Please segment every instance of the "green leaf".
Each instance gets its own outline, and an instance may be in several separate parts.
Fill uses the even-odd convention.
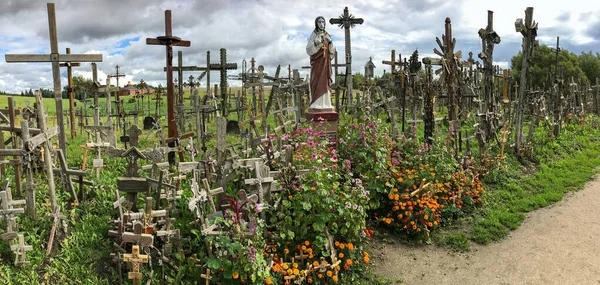
[[[224,270],[223,275],[224,278],[228,279],[232,279],[234,277],[232,276],[233,274],[232,270],[228,269],[229,270]]]
[[[219,269],[221,267],[221,263],[219,259],[212,257],[210,258],[209,258],[207,262],[207,266],[212,269]]]
[[[302,202],[303,209],[307,211],[311,211],[310,210],[312,207],[311,203],[307,202]]]

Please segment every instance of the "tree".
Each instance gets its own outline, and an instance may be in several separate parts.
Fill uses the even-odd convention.
[[[528,77],[529,88],[542,88],[548,85],[548,83],[553,81],[555,72],[556,54],[551,48],[546,45],[542,45],[534,51],[534,55],[529,64]],[[570,83],[570,78],[576,78],[576,74],[579,74],[584,82],[588,80],[585,73],[581,70],[578,56],[565,49],[561,49],[558,57],[559,71],[561,66],[564,68],[563,79]],[[522,55],[522,50],[519,53],[511,58],[511,63],[512,69],[511,74],[513,78],[520,78]]]
[[[587,78],[589,80],[593,83],[595,83],[596,78],[600,78],[600,54],[593,55],[591,51],[588,53],[583,52],[579,56],[579,60],[580,66]]]
[[[353,75],[353,89],[357,90],[361,88],[361,84],[364,80],[364,76],[361,73],[357,73]]]

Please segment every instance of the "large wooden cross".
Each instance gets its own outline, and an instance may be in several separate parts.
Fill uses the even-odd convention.
[[[353,88],[352,78],[352,74],[351,61],[352,63],[351,49],[350,28],[351,28],[358,24],[363,24],[364,20],[361,18],[355,18],[354,15],[350,14],[346,6],[343,13],[337,18],[332,18],[329,20],[330,24],[337,24],[341,28],[345,29],[345,47],[346,69],[346,81],[348,98],[349,104],[351,103]]]
[[[117,111],[117,116],[116,114],[117,120],[117,130],[121,123],[121,108],[120,97],[119,78],[121,77],[125,77],[125,74],[119,73],[119,65],[116,65],[116,74],[114,75],[108,75],[109,78],[116,78],[117,86],[116,96],[115,103]]]
[[[478,33],[482,41],[482,52],[477,56],[484,62],[484,110],[481,123],[483,123],[481,127],[483,132],[484,138],[486,142],[490,140],[493,134],[494,122],[490,115],[496,113],[494,93],[493,90],[494,85],[493,82],[494,73],[493,66],[493,53],[494,45],[500,43],[500,38],[493,28],[493,11],[488,10],[488,21],[485,29],[480,29]]]
[[[102,54],[59,54],[58,49],[58,41],[54,3],[47,3],[50,41],[51,53],[49,54],[6,54],[5,57],[6,62],[10,63],[21,62],[52,62],[52,69],[54,85],[54,93],[56,106],[57,122],[60,128],[59,140],[61,149],[66,153],[66,137],[64,129],[63,111],[62,104],[62,90],[59,63],[62,62],[102,62]]]
[[[382,64],[391,66],[391,73],[394,75],[396,72],[395,66],[401,66],[402,64],[400,60],[398,61],[396,61],[395,54],[395,50],[392,50],[391,53],[391,60],[389,61],[382,61]],[[401,55],[399,55],[399,60],[401,57]]]
[[[208,64],[209,70],[220,70],[220,78],[221,104],[221,108],[222,112],[221,115],[225,117],[227,116],[227,75],[227,70],[233,70],[237,69],[237,63],[227,63],[226,54],[226,49],[221,47],[220,52],[220,63],[212,63]]]
[[[69,112],[70,116],[71,138],[74,139],[76,135],[75,129],[74,106],[73,80],[72,73],[72,67],[76,67],[80,66],[80,62],[68,62],[59,64],[62,67],[67,67],[67,71],[68,89],[67,91],[69,96],[69,104],[70,108]],[[71,54],[70,48],[66,48],[66,54]]]
[[[167,95],[168,137],[177,137],[177,129],[174,117],[174,103],[173,68],[172,64],[173,56],[173,46],[187,47],[191,46],[191,42],[172,35],[171,10],[165,10],[165,36],[160,36],[156,38],[146,38],[146,45],[162,45],[166,46],[166,56],[167,78]],[[170,164],[175,164],[175,153],[169,152],[168,159]],[[168,145],[171,147],[175,146],[174,141]]]

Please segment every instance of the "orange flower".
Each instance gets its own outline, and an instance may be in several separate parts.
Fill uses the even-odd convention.
[[[343,253],[339,253],[338,256],[340,259],[344,257],[344,254]]]
[[[336,275],[332,277],[332,280],[335,282],[339,281],[338,280],[338,276]]]
[[[352,243],[348,243],[347,246],[347,247],[349,250],[353,250],[354,248]]]
[[[232,274],[233,279],[238,279],[239,275],[240,274],[236,272]]]
[[[340,242],[339,244],[339,241],[336,241],[335,244],[335,246],[339,246]]]
[[[345,244],[344,243],[340,243],[339,247],[342,249],[346,248],[345,247]]]
[[[323,278],[323,274],[319,273],[318,276],[319,279],[322,279]]]
[[[310,276],[307,280],[310,285],[311,283],[312,285],[313,281],[311,277]]]
[[[327,275],[328,277],[332,277],[333,276],[333,272],[331,271],[327,271]]]
[[[346,262],[346,264],[351,265],[352,265],[353,261],[352,263],[352,259],[347,259]]]
[[[289,254],[289,249],[287,248],[285,248],[284,251],[285,254]]]
[[[305,246],[309,246],[310,244],[310,242],[308,240],[304,242]]]
[[[313,264],[314,267],[318,267],[319,266],[319,262],[318,261],[314,261]]]
[[[271,285],[272,283],[272,281],[270,277],[267,277],[265,280],[265,284],[267,285]]]
[[[364,264],[365,263],[369,263],[369,258],[370,257],[367,256],[363,257]]]

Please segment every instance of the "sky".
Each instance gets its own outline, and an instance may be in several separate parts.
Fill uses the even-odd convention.
[[[540,44],[555,45],[559,35],[561,47],[577,54],[584,52],[600,52],[600,1],[586,0],[557,1],[553,0],[511,0],[493,1],[471,0],[356,0],[352,1],[318,0],[289,1],[285,0],[92,0],[56,0],[55,4],[57,23],[59,52],[64,54],[67,47],[74,54],[103,54],[103,60],[98,66],[98,80],[104,85],[107,74],[115,75],[117,64],[125,77],[120,79],[120,87],[128,82],[139,83],[141,79],[153,85],[165,84],[165,46],[146,45],[145,39],[165,35],[164,10],[172,10],[173,35],[191,41],[191,47],[174,47],[174,64],[177,64],[177,51],[183,51],[183,65],[206,66],[206,52],[210,50],[212,63],[218,63],[220,48],[227,48],[227,62],[238,64],[238,69],[228,74],[240,74],[243,59],[249,63],[251,58],[255,58],[257,65],[263,65],[267,74],[274,74],[277,65],[282,65],[282,75],[286,77],[288,65],[300,71],[302,78],[309,73],[301,68],[310,64],[305,48],[317,15],[327,18],[326,29],[331,35],[338,52],[340,63],[344,60],[344,30],[329,23],[329,19],[339,17],[346,5],[355,17],[364,19],[364,23],[351,29],[352,72],[364,73],[364,66],[371,56],[376,67],[375,74],[380,75],[391,68],[382,64],[382,60],[390,60],[392,49],[406,58],[417,48],[421,56],[435,56],[432,49],[437,46],[435,39],[444,33],[444,23],[446,16],[452,20],[452,31],[457,43],[456,49],[462,51],[464,59],[471,50],[476,58],[482,47],[477,31],[487,25],[487,10],[494,10],[494,29],[502,39],[494,50],[494,62],[504,68],[510,68],[510,60],[521,48],[521,35],[514,30],[515,19],[524,18],[526,7],[534,7],[534,20],[539,24],[538,37]],[[50,50],[46,1],[2,0],[0,6],[0,91],[19,93],[24,90],[44,88],[53,89],[51,63],[5,63],[4,54],[49,54]],[[91,78],[91,65],[83,62],[80,67],[73,67],[73,75]],[[218,84],[219,72],[214,70],[211,74],[211,84]],[[62,85],[66,86],[66,68],[61,68]],[[197,77],[201,72],[184,72],[185,81],[190,75]],[[242,85],[239,80],[229,80],[231,86]],[[201,86],[206,87],[206,80],[202,79]]]

